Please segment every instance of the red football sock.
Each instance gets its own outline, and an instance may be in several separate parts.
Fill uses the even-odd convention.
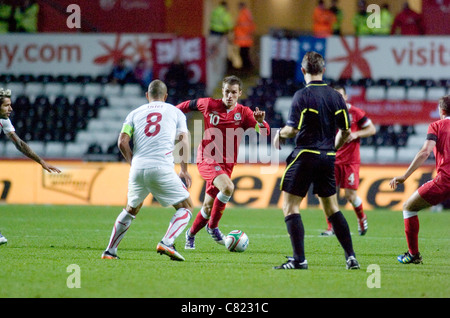
[[[410,254],[415,255],[419,253],[418,242],[419,224],[419,220],[417,215],[407,218],[404,219],[405,231],[408,246]]]
[[[209,220],[205,218],[202,214],[202,211],[199,211],[190,229],[190,234],[193,235],[194,235],[203,228],[205,227]]]
[[[359,220],[365,217],[362,201],[358,196],[355,201],[352,204],[354,210]]]
[[[226,203],[225,203],[221,201],[216,197],[214,201],[213,206],[211,212],[211,218],[210,218],[208,226],[213,229],[218,227],[219,222],[222,216],[226,206]]]
[[[332,231],[333,229],[331,222],[327,219],[329,218],[326,219],[327,225],[327,231]]]
[[[211,212],[211,217],[209,223],[209,228],[213,229],[218,227],[218,224],[222,216],[226,206],[227,202],[230,200],[231,196],[228,196],[224,194],[220,191],[215,198]]]

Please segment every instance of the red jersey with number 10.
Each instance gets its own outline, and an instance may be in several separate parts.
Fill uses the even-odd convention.
[[[221,99],[201,98],[200,99],[188,100],[176,106],[185,113],[192,111],[199,111],[203,114],[205,131],[203,139],[198,148],[197,163],[204,161],[208,163],[214,163],[231,165],[235,165],[237,160],[239,144],[245,131],[250,128],[256,129],[258,132],[260,127],[254,117],[253,112],[249,107],[238,104],[231,110],[228,110]],[[267,135],[270,129],[269,125],[264,121],[264,128],[267,128]]]

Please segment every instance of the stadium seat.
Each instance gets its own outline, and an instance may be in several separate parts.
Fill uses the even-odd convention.
[[[44,86],[42,83],[34,82],[30,82],[25,85],[25,88],[24,92],[26,95],[33,96],[39,95],[44,93]]]
[[[102,95],[106,97],[121,96],[122,94],[122,86],[118,84],[117,84],[108,83],[103,85],[102,94]]]
[[[362,163],[371,163],[374,161],[375,155],[375,148],[371,146],[361,146],[360,149],[360,158]]]
[[[427,91],[426,100],[431,101],[435,101],[437,104],[437,102],[442,96],[446,95],[447,89],[444,87],[429,87]]]
[[[397,153],[395,147],[383,146],[377,148],[375,153],[377,162],[380,163],[392,163],[396,161]]]
[[[103,85],[99,83],[89,83],[84,86],[84,90],[83,95],[87,96],[88,97],[94,97],[101,96],[103,92]]]
[[[414,149],[417,151],[422,147],[425,141],[426,137],[426,135],[421,135],[417,134],[419,135],[414,135],[409,137],[408,139],[408,143],[407,147],[410,148]]]
[[[386,99],[389,100],[393,100],[397,101],[401,100],[405,100],[406,96],[406,88],[403,86],[388,86],[386,90]]]
[[[118,96],[109,96],[107,97],[109,106],[113,109],[116,108],[128,107],[128,100],[126,97]]]
[[[132,96],[136,96],[140,97],[143,96],[143,90],[142,86],[138,84],[128,83],[126,84],[124,84],[123,88],[122,95],[126,97]],[[192,95],[187,99],[192,99],[193,97],[193,95]],[[195,90],[192,90],[194,93],[195,95]]]
[[[274,110],[278,112],[282,115],[284,122],[286,122],[288,118],[288,116],[292,101],[292,97],[280,97],[275,101]]]
[[[78,96],[83,94],[84,90],[84,85],[80,83],[68,83],[64,85],[63,92],[64,95],[69,97],[73,97]]]
[[[88,143],[78,143],[72,142],[67,144],[65,148],[65,152],[64,156],[67,158],[82,158],[83,156],[86,152],[88,148]]]
[[[6,87],[2,87],[5,89],[10,89],[13,96],[23,95],[27,94],[25,92],[25,85],[24,83],[16,82],[11,82],[7,84]]]
[[[44,94],[48,95],[49,96],[57,96],[63,94],[64,90],[64,88],[63,84],[54,82],[50,82],[45,84],[44,85]]]
[[[409,88],[406,93],[406,99],[412,101],[421,101],[426,99],[426,87],[424,86],[413,86]]]
[[[65,154],[65,147],[64,143],[59,142],[55,142],[51,141],[53,142],[47,142],[45,148],[45,157],[48,158],[63,158]]]
[[[384,100],[386,97],[386,88],[383,86],[371,86],[366,89],[366,99],[369,100]]]
[[[4,157],[7,158],[12,158],[25,157],[15,146],[12,142],[6,142],[5,146]],[[24,140],[26,139],[24,138],[23,138]]]
[[[417,153],[418,149],[414,149],[411,147],[406,147],[402,148],[399,148],[397,154],[397,160],[398,162],[407,163],[411,162],[414,158]]]

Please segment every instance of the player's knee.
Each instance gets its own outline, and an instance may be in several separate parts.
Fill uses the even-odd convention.
[[[234,185],[231,181],[230,183],[226,184],[221,191],[224,195],[229,196],[231,196],[233,194],[234,190]]]
[[[348,202],[352,202],[353,203],[355,201],[356,197],[356,195],[348,193],[347,192],[344,196],[345,198]]]

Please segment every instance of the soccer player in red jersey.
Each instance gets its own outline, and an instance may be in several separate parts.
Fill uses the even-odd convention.
[[[418,188],[403,205],[403,212],[406,238],[408,247],[408,251],[397,258],[400,263],[407,264],[411,263],[418,264],[422,262],[422,258],[419,252],[418,243],[419,223],[418,212],[433,205],[437,205],[450,197],[450,95],[446,95],[439,99],[439,108],[440,120],[430,123],[427,133],[426,141],[413,160],[404,175],[393,178],[390,182],[391,188],[395,189],[400,183],[404,183],[413,172],[422,165],[433,151],[436,159],[436,176],[433,180],[429,181]]]
[[[249,108],[238,103],[238,99],[242,94],[242,82],[237,76],[227,76],[222,83],[222,99],[202,98],[186,101],[176,106],[185,113],[192,111],[199,111],[203,114],[205,133],[198,149],[197,162],[199,173],[206,182],[206,191],[203,204],[191,227],[186,233],[186,249],[195,249],[194,241],[196,233],[206,226],[208,232],[217,243],[224,245],[224,236],[219,229],[218,225],[228,202],[231,198],[234,190],[234,185],[230,178],[238,157],[238,149],[242,136],[247,129],[254,129],[258,132],[266,135],[270,134],[270,128],[265,119],[265,112],[257,109],[253,111]]]
[[[377,132],[373,123],[366,115],[364,111],[348,103],[347,104],[351,125],[351,133],[341,148],[336,153],[335,171],[336,185],[345,190],[345,199],[351,203],[358,219],[358,231],[361,236],[366,234],[368,227],[367,218],[364,212],[363,206],[361,198],[357,194],[357,190],[359,186],[360,154],[360,138],[365,138],[373,135]],[[335,90],[339,92],[343,97],[347,102],[347,96],[345,87],[339,86],[334,86]],[[327,236],[334,234],[331,223],[327,220],[328,228],[321,234]]]

